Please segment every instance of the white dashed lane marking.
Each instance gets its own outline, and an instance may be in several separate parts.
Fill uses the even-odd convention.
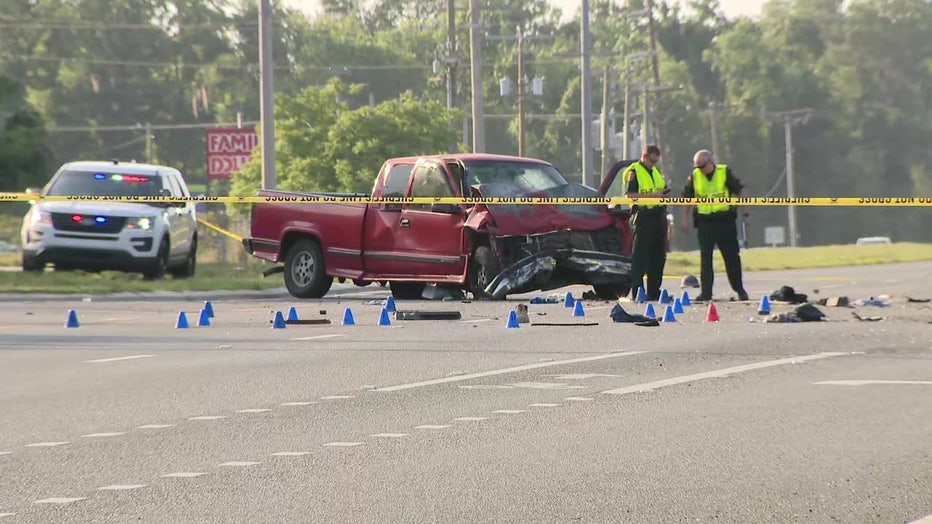
[[[364,444],[361,442],[331,442],[324,444],[324,446],[331,447],[351,447],[358,446]]]
[[[245,409],[235,411],[238,413],[256,413],[269,412],[273,410],[266,408],[254,408],[252,409]]]
[[[244,467],[256,465],[260,464],[260,462],[246,461],[234,461],[230,462],[222,463],[216,467]]]
[[[323,335],[304,337],[294,338],[290,340],[294,341],[306,341],[323,339],[346,336],[344,334],[326,334],[328,335]]]
[[[193,421],[210,420],[216,420],[228,418],[228,416],[197,416],[195,417],[191,417],[187,419]]]
[[[538,363],[470,374],[466,374],[438,379],[399,385],[376,389],[373,391],[386,392],[390,392],[468,380],[535,369],[571,364],[631,356],[647,353],[646,351],[633,351],[629,352],[612,353],[580,358],[555,361],[557,360]]]
[[[349,395],[332,395],[330,396],[325,396],[320,398],[323,400],[335,400],[350,399],[355,398],[355,396]]]
[[[146,425],[139,426],[135,429],[161,429],[166,428],[173,427],[176,425],[174,424],[150,424]]]
[[[832,352],[773,360],[738,366],[661,380],[619,388],[601,392],[605,394],[622,395],[652,391],[656,389],[712,378],[719,378],[734,374],[783,365],[794,364],[846,355],[848,353]]]
[[[67,504],[87,499],[84,497],[75,497],[71,498],[59,497],[52,497],[54,498],[49,498],[37,500],[32,503],[37,504]]]
[[[157,355],[135,355],[131,356],[108,358],[91,360],[83,361],[83,363],[101,363],[131,360],[154,357]]]
[[[535,403],[533,404],[529,404],[528,407],[543,407],[548,408],[557,407],[561,406],[561,404],[549,403]]]
[[[146,487],[146,485],[142,485],[126,484],[124,485],[118,484],[96,488],[100,491],[114,491],[131,490]]]
[[[500,414],[515,414],[524,413],[527,411],[525,410],[512,410],[505,409],[501,410],[497,410],[491,412],[493,413]]]
[[[454,420],[459,421],[477,421],[488,420],[489,417],[480,417],[468,416],[466,417],[459,417],[454,419]]]
[[[371,435],[372,437],[381,438],[400,438],[404,437],[408,435],[407,433],[378,433],[380,434],[375,434]]]
[[[191,478],[205,475],[207,473],[199,472],[177,472],[173,473],[162,475],[163,478]]]
[[[306,406],[311,405],[319,403],[315,401],[306,401],[304,402],[288,402],[280,404],[282,406]]]
[[[4,517],[8,517],[13,516],[16,514],[11,512],[9,513],[0,513],[0,518]]]
[[[281,452],[276,452],[271,454],[271,456],[285,457],[296,456],[303,456],[308,455],[313,453],[309,451],[283,451]]]
[[[577,402],[580,402],[591,401],[595,399],[587,397],[568,397],[563,400]]]
[[[123,435],[126,433],[118,432],[109,432],[107,433],[95,433],[84,435],[83,434],[82,438],[102,438],[113,437]]]
[[[14,453],[10,451],[0,451],[0,455],[9,455]]]
[[[432,429],[430,430],[443,429],[449,428],[452,426],[448,425],[420,425],[415,427],[415,429]]]
[[[41,442],[29,444],[25,445],[25,447],[53,447],[70,444],[70,442],[65,441],[61,442]]]

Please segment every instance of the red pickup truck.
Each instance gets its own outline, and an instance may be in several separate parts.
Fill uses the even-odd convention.
[[[600,297],[613,299],[628,293],[631,239],[627,211],[598,204],[445,204],[315,203],[287,202],[289,198],[335,194],[303,193],[263,190],[257,195],[279,200],[253,204],[250,236],[242,241],[248,253],[271,262],[283,262],[284,281],[291,295],[301,298],[320,298],[329,291],[334,278],[362,285],[388,281],[395,299],[418,299],[428,283],[467,290],[477,299],[503,299],[509,294],[553,289],[572,284],[591,284]],[[553,165],[537,159],[483,154],[452,154],[387,159],[375,180],[371,197],[597,197],[612,186],[620,164],[613,166],[599,190],[567,181]],[[356,194],[337,194],[341,196],[371,196]]]

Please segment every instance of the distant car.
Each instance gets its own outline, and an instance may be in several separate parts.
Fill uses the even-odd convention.
[[[892,244],[891,238],[887,237],[879,237],[861,237],[856,240],[856,245],[886,244]]]
[[[56,269],[113,270],[142,273],[147,279],[161,279],[167,272],[177,278],[191,277],[195,274],[197,245],[196,210],[193,202],[169,203],[125,203],[90,201],[48,201],[36,200],[25,216],[21,232],[22,242],[22,267],[24,271],[37,271],[52,263]],[[63,164],[43,190],[26,189],[40,196],[158,196],[191,197],[181,172],[166,166],[111,161],[107,162],[75,162]]]

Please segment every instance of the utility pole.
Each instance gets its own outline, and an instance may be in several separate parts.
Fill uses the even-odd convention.
[[[718,106],[717,102],[713,101],[709,103],[710,121],[711,146],[713,157],[718,162],[718,146],[717,123],[717,110]]]
[[[581,100],[582,134],[581,146],[582,150],[582,170],[581,175],[582,183],[591,187],[596,187],[598,183],[595,179],[593,171],[592,123],[591,102],[592,96],[590,62],[590,47],[589,0],[581,0]]]
[[[145,138],[146,160],[147,163],[151,164],[153,159],[152,156],[152,136],[151,125],[147,122],[145,125]]]
[[[609,111],[611,89],[610,84],[610,76],[611,66],[605,65],[603,72],[603,80],[602,109],[600,121],[601,133],[600,139],[601,153],[601,162],[600,171],[603,175],[607,172],[609,164],[609,127],[610,109]]]
[[[662,138],[662,114],[660,106],[660,85],[659,62],[656,46],[656,38],[655,23],[653,15],[653,10],[654,4],[653,0],[647,0],[646,5],[648,20],[649,48],[653,81],[654,86],[653,95],[653,101],[655,142],[663,153]]]
[[[270,0],[259,0],[259,7],[260,86],[261,96],[260,101],[262,144],[262,189],[275,189],[277,184],[275,160],[274,103],[273,75],[274,69],[272,50],[272,19]]]
[[[552,37],[545,35],[531,35],[525,34],[520,26],[516,28],[516,35],[501,35],[485,36],[489,40],[509,40],[513,39],[517,41],[518,67],[517,95],[518,111],[518,156],[526,156],[526,97],[530,88],[526,79],[526,59],[524,45],[526,41],[551,39]],[[510,80],[506,77],[501,80],[500,86],[501,96],[510,96]],[[542,95],[543,79],[535,77],[532,85],[535,91],[531,94]]]
[[[470,41],[472,108],[473,134],[473,153],[485,153],[484,104],[482,74],[482,66],[481,41],[479,15],[479,0],[470,0]]]
[[[454,0],[447,0],[447,21],[448,25],[447,58],[447,108],[451,110],[454,109],[456,100],[455,83],[456,53],[456,40],[455,11]]]
[[[624,138],[622,146],[622,159],[629,160],[630,138],[630,115],[629,111],[630,105],[631,88],[630,75],[630,68],[626,66],[626,71],[624,83],[624,91],[623,132]]]
[[[786,159],[787,198],[795,198],[793,161],[792,128],[797,125],[803,125],[807,123],[814,110],[807,108],[778,112],[766,112],[766,118],[773,123],[782,123],[784,127]],[[796,205],[787,205],[790,242],[790,247],[798,247],[798,232],[796,218]]]

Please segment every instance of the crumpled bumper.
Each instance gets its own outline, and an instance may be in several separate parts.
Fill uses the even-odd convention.
[[[630,259],[626,256],[604,252],[570,249],[561,249],[536,253],[522,259],[501,271],[484,290],[493,298],[500,299],[509,294],[538,290],[547,290],[575,284],[602,285],[607,284],[628,285],[631,266]]]

